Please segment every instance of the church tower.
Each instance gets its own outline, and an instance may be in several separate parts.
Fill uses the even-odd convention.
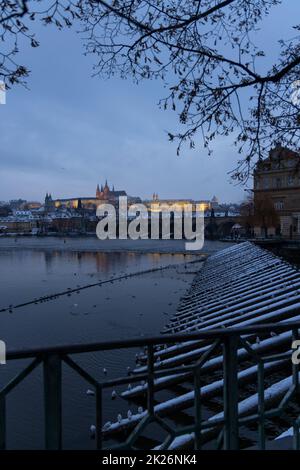
[[[54,207],[54,205],[53,200],[50,192],[49,195],[47,191],[45,198],[44,203],[45,212],[46,211],[53,209]]]
[[[98,200],[101,196],[101,192],[99,186],[99,184],[97,184],[96,193],[96,197]]]
[[[108,199],[110,193],[110,189],[108,185],[107,179],[106,178],[105,185],[103,191],[105,199]]]

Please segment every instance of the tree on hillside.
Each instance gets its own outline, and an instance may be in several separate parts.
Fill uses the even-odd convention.
[[[169,131],[169,140],[178,140],[178,152],[183,142],[188,142],[191,147],[195,147],[196,136],[200,136],[206,148],[211,152],[211,144],[217,135],[226,136],[232,134],[242,158],[232,176],[240,181],[246,179],[257,157],[262,159],[276,141],[296,149],[299,145],[300,101],[298,97],[300,86],[298,79],[300,70],[300,25],[292,25],[296,34],[286,42],[278,35],[279,50],[277,59],[266,71],[266,65],[272,60],[265,57],[266,52],[255,44],[255,34],[270,11],[282,2],[292,10],[291,3],[285,0],[79,0],[74,2],[67,0],[0,0],[0,35],[4,48],[0,62],[0,75],[8,84],[23,81],[28,74],[27,67],[15,63],[19,36],[25,36],[34,48],[38,46],[38,40],[32,33],[32,22],[39,19],[45,24],[55,24],[58,28],[69,27],[75,22],[80,22],[84,38],[85,52],[96,56],[95,73],[107,77],[118,75],[125,78],[131,76],[137,82],[146,79],[161,79],[167,89],[166,96],[159,102],[163,108],[170,108],[177,112],[184,131],[178,133]]]

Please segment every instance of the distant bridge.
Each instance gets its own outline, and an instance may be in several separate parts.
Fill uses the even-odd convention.
[[[241,216],[215,216],[213,217],[205,217],[205,238],[212,239],[216,239],[226,237],[230,235],[233,225],[238,224],[243,225]]]

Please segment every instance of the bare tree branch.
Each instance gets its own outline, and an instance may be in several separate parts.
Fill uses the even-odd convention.
[[[79,23],[84,40],[85,53],[97,57],[93,74],[108,77],[118,75],[125,78],[130,76],[137,82],[147,79],[160,79],[168,89],[167,96],[160,101],[160,106],[164,109],[170,108],[179,114],[179,130],[169,132],[169,140],[178,140],[178,152],[186,141],[193,149],[201,138],[204,146],[211,154],[213,140],[218,136],[227,137],[231,135],[241,157],[237,167],[231,175],[240,182],[246,180],[257,159],[263,158],[276,141],[298,150],[300,135],[300,42],[300,25],[293,25],[297,35],[287,42],[278,36],[278,58],[266,71],[266,53],[255,44],[256,34],[269,12],[282,2],[287,4],[287,0],[101,0],[30,0],[0,0],[0,38],[6,47],[5,52],[0,52],[0,77],[10,84],[23,82],[29,72],[26,68],[15,63],[19,36],[24,36],[35,48],[39,45],[26,20],[39,20],[46,24],[55,24],[58,28],[69,27],[75,22]]]

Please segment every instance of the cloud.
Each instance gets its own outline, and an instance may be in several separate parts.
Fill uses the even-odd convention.
[[[102,80],[90,77],[91,61],[83,56],[79,39],[70,31],[59,32],[43,27],[38,32],[42,47],[33,49],[23,48],[22,62],[27,63],[32,72],[29,82],[30,91],[19,86],[8,92],[6,105],[0,107],[1,157],[2,183],[0,189],[0,200],[19,197],[42,200],[46,191],[50,191],[56,197],[84,196],[94,194],[96,184],[107,179],[118,188],[124,189],[130,194],[148,197],[155,191],[162,197],[206,199],[216,194],[221,200],[240,200],[243,196],[243,190],[230,184],[227,172],[233,168],[237,160],[236,151],[230,144],[230,140],[218,139],[215,144],[214,157],[208,157],[200,143],[195,151],[184,148],[179,158],[176,154],[176,146],[168,141],[166,131],[177,129],[177,116],[174,112],[158,110],[157,101],[167,92],[158,81],[144,82],[137,86],[129,80]]]

